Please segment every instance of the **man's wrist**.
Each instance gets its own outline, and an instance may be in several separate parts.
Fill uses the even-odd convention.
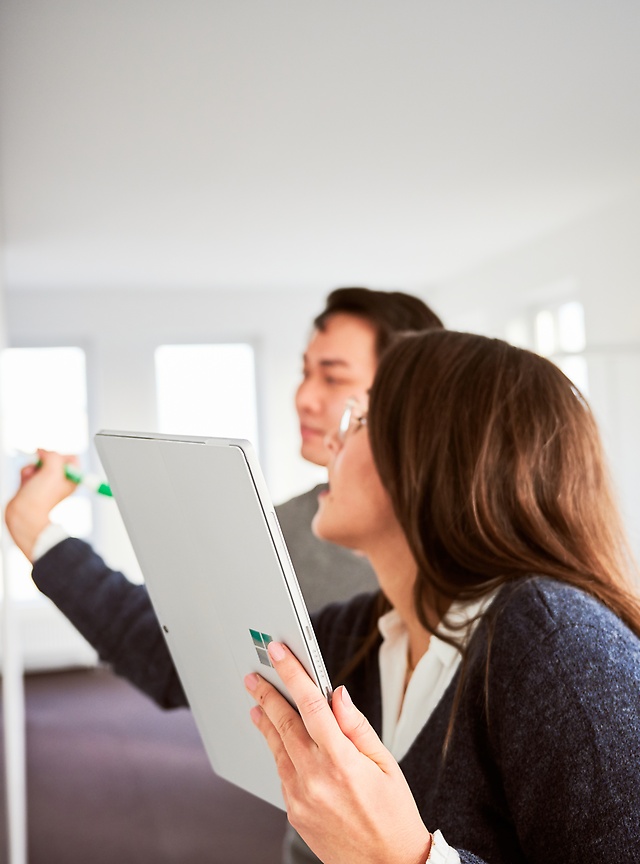
[[[31,561],[34,564],[48,552],[52,548],[69,537],[68,533],[59,525],[55,523],[48,523],[38,535],[33,546]]]
[[[48,514],[39,517],[34,514],[33,509],[28,506],[29,502],[14,500],[8,504],[5,513],[5,522],[16,545],[31,562],[33,562],[33,549],[39,535],[49,524]]]

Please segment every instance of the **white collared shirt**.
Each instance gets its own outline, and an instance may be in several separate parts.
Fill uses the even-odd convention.
[[[391,610],[379,619],[378,626],[383,639],[379,652],[379,667],[381,682],[382,712],[382,741],[399,762],[405,755],[437,706],[452,680],[461,662],[461,654],[458,648],[439,638],[437,634],[453,636],[465,640],[471,635],[477,615],[489,605],[495,595],[490,593],[474,604],[453,603],[447,615],[451,623],[468,624],[461,629],[449,629],[442,623],[431,637],[428,648],[415,667],[405,692],[404,687],[409,646],[408,631],[397,610]],[[458,852],[448,845],[440,832],[436,830],[428,862],[435,864],[460,864]]]
[[[462,629],[447,628],[443,623],[431,637],[428,648],[416,666],[404,693],[404,686],[409,646],[407,629],[398,612],[393,609],[379,619],[378,626],[383,639],[379,652],[382,704],[382,741],[397,760],[401,760],[437,706],[458,668],[461,658],[459,649],[440,638],[438,634],[452,636],[458,640],[468,640],[477,615],[486,609],[494,597],[493,593],[472,604],[453,603],[447,615],[448,621],[456,625],[462,625]]]

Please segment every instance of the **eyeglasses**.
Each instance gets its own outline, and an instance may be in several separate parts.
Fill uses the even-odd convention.
[[[341,418],[338,430],[338,440],[342,443],[352,434],[367,423],[367,412],[355,398],[350,398],[346,403],[344,411]]]

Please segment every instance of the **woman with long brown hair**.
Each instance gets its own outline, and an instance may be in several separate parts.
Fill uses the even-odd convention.
[[[313,624],[333,680],[346,684],[335,691],[331,708],[284,645],[270,645],[271,659],[298,704],[299,714],[259,675],[247,675],[246,686],[258,703],[252,714],[277,759],[290,821],[323,862],[423,864],[427,861],[501,864],[599,861],[636,862],[640,854],[640,602],[631,580],[632,564],[610,490],[598,432],[586,401],[561,371],[540,356],[485,337],[445,331],[403,337],[383,355],[371,392],[369,410],[350,402],[339,433],[332,437],[328,492],[323,493],[314,525],[317,535],[368,555],[382,590],[321,611]]]

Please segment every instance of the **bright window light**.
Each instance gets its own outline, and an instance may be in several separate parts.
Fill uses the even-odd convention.
[[[517,347],[528,349],[532,347],[531,344],[530,325],[526,318],[522,317],[511,320],[506,327],[506,340],[511,344]]]
[[[3,423],[3,446],[5,453],[34,452],[38,447],[69,453],[82,453],[88,449],[88,428],[85,353],[78,347],[5,349],[2,357],[1,376]]]
[[[586,342],[585,329],[584,308],[581,302],[574,301],[562,305],[558,308],[557,315],[559,344],[560,350],[567,352],[580,352],[585,350]]]
[[[163,345],[156,348],[155,357],[159,430],[164,433],[247,438],[258,450],[258,433],[254,352],[251,344],[232,344]]]
[[[9,348],[2,352],[0,367],[2,445],[6,468],[7,487],[10,491],[18,486],[20,469],[30,461],[39,447],[82,456],[87,452],[89,440],[88,426],[85,352],[77,347],[55,347],[51,348]],[[87,537],[92,531],[91,503],[86,492],[79,492],[59,504],[52,512],[52,519],[62,525],[71,536]],[[17,549],[9,548],[6,561],[12,578],[13,592],[16,600],[31,600],[41,596],[29,578],[30,565]]]
[[[552,354],[557,350],[556,327],[554,316],[552,312],[548,310],[542,310],[536,315],[535,322],[535,346],[538,353],[544,356],[548,356]]]
[[[588,385],[588,372],[587,361],[585,357],[581,355],[568,355],[557,359],[556,364],[572,382],[576,386],[583,396],[588,397],[589,390]]]

